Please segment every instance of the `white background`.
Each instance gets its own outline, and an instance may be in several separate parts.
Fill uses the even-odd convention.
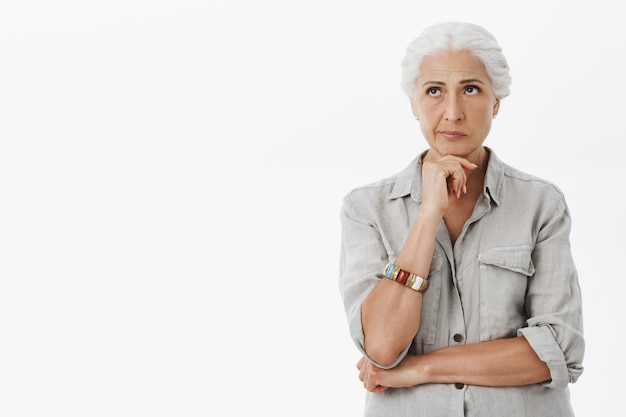
[[[512,95],[504,100],[487,143],[509,164],[556,182],[566,194],[573,218],[572,244],[585,301],[586,371],[571,391],[577,416],[621,416],[624,328],[624,177],[621,150],[625,138],[624,23],[617,1],[475,1],[204,1],[182,0],[36,1],[0,0],[0,416],[124,416],[361,415],[364,395],[354,367],[359,355],[350,341],[337,286],[341,197],[353,187],[396,173],[426,146],[399,85],[400,63],[407,45],[426,25],[445,20],[463,20],[481,24],[497,36],[512,68]]]

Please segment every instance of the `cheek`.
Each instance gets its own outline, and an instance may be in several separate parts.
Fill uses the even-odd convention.
[[[435,109],[431,108],[421,108],[420,111],[420,123],[422,120],[425,124],[432,125],[437,124],[440,118],[439,116],[440,116],[439,112]]]
[[[421,120],[419,121],[420,125],[420,128],[422,135],[429,143],[434,139],[435,133],[434,134],[435,129],[434,126],[426,121]]]
[[[478,127],[481,125],[483,125],[488,129],[491,125],[493,118],[493,112],[492,108],[483,108],[477,109],[473,114],[472,118]]]
[[[492,115],[486,115],[481,119],[476,121],[480,124],[476,128],[479,129],[483,132],[485,136],[489,133],[492,125],[492,121],[493,119]]]

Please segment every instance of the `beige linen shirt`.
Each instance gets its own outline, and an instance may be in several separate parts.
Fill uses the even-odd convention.
[[[573,416],[567,387],[581,375],[584,350],[581,296],[577,273],[570,251],[570,216],[564,196],[556,186],[546,181],[519,171],[501,162],[489,148],[490,155],[483,194],[457,240],[453,246],[443,220],[438,228],[434,253],[429,274],[430,288],[424,293],[419,332],[397,359],[396,365],[408,354],[421,354],[445,347],[523,335],[551,371],[551,382],[518,387],[487,387],[458,384],[427,384],[414,387],[389,389],[381,393],[367,393],[364,416],[424,417],[483,416],[511,417],[538,416]],[[383,270],[387,262],[393,262],[403,245],[421,205],[421,157],[417,157],[406,169],[391,177],[353,190],[344,198],[341,214],[342,235],[339,288],[343,299],[351,336],[359,350],[366,356],[361,321],[361,307],[365,298],[383,276]]]

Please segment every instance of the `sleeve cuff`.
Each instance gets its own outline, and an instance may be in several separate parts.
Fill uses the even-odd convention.
[[[541,360],[546,363],[550,371],[551,377],[551,381],[544,383],[544,387],[555,388],[567,388],[569,381],[568,369],[563,352],[554,338],[550,329],[548,326],[539,326],[537,327],[527,327],[518,330],[518,336],[524,336],[532,348]]]

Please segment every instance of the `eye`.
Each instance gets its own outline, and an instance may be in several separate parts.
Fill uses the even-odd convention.
[[[427,95],[428,95],[432,97],[437,97],[441,95],[441,91],[439,88],[435,87],[431,87],[426,90]]]
[[[480,93],[481,89],[479,87],[475,86],[467,86],[465,90],[466,94],[471,95],[475,95],[479,93]]]

